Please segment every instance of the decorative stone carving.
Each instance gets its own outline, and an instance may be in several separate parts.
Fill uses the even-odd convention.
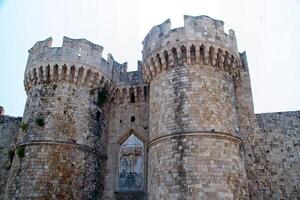
[[[143,180],[144,156],[144,146],[142,142],[133,134],[132,134],[120,145],[119,154],[119,168],[118,185],[118,189],[121,191],[135,191],[142,190],[143,188]]]

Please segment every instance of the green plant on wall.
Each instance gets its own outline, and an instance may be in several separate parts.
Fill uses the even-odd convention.
[[[100,108],[101,107],[106,103],[108,96],[108,92],[104,89],[100,90],[98,93],[97,104]]]
[[[20,146],[16,148],[16,154],[19,158],[23,158],[25,155],[25,147],[21,146]]]
[[[44,124],[44,119],[42,118],[38,118],[36,119],[36,123],[39,127],[43,127],[45,123]]]
[[[20,127],[22,130],[23,131],[27,131],[28,126],[27,123],[23,122],[22,122],[20,126]]]

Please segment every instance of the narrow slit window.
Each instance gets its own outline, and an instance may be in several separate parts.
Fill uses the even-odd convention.
[[[131,103],[135,103],[135,96],[133,92],[130,94],[130,101]]]
[[[135,97],[135,93],[134,88],[130,88],[129,91],[130,103],[135,103],[136,101]]]
[[[135,122],[135,117],[133,115],[131,118],[131,122]]]
[[[148,94],[147,87],[145,85],[144,90],[144,98],[146,101]]]

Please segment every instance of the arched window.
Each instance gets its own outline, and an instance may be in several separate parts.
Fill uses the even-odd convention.
[[[144,178],[144,145],[142,141],[140,140],[132,133],[124,142],[120,144],[119,149],[119,167],[118,186],[118,190],[121,191],[139,191],[143,190]]]

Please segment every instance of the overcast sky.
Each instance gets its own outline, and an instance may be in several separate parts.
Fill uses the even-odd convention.
[[[6,115],[22,116],[26,99],[23,84],[23,78],[29,49],[33,46],[36,41],[43,40],[49,37],[53,37],[53,46],[61,46],[63,36],[74,38],[84,38],[105,48],[103,55],[106,60],[107,53],[111,53],[118,62],[122,63],[126,61],[129,63],[129,70],[136,70],[137,60],[141,60],[142,41],[152,27],[170,18],[172,23],[172,29],[183,25],[183,15],[206,15],[225,22],[225,30],[234,29],[237,39],[240,52],[246,51],[250,70],[255,109],[255,113],[268,112],[300,110],[300,0],[294,0],[189,0],[106,0],[51,0],[47,1],[35,0],[0,0],[0,105],[4,106]]]

